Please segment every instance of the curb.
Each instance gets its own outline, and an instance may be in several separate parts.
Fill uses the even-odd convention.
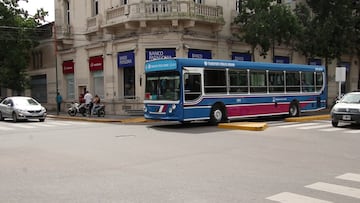
[[[285,121],[288,122],[301,122],[315,120],[326,120],[331,118],[330,114],[327,114],[323,115],[318,115],[310,116],[296,117],[286,118]]]
[[[258,131],[263,131],[268,127],[266,122],[235,122],[233,123],[221,123],[217,126],[220,128],[228,129],[239,130]]]
[[[57,115],[47,115],[47,117],[56,119],[69,120],[83,121],[92,122],[110,122],[129,123],[136,123],[153,122],[142,117],[130,118],[119,119],[111,118],[101,118],[83,117],[73,117]]]

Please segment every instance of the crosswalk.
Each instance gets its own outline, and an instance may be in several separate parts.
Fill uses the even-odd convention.
[[[351,187],[344,185],[349,181],[360,183],[360,174],[354,173],[346,173],[333,178],[343,180],[342,185],[330,183],[321,182],[317,182],[304,186],[306,188],[318,191],[329,193],[336,195],[344,196],[345,197],[354,199],[354,201],[360,201],[360,188]],[[329,200],[320,199],[315,197],[289,192],[282,192],[268,197],[265,199],[269,200],[282,203],[333,203],[333,201]]]
[[[88,125],[92,124],[88,122],[75,121],[77,122],[71,121],[64,121],[58,120],[48,119],[44,122],[37,122],[29,121],[14,123],[10,121],[1,121],[0,124],[0,131],[6,132],[18,130],[24,129],[23,130],[37,129],[48,128],[62,127],[66,127],[81,126]]]
[[[334,127],[331,125],[331,121],[327,121],[325,120],[321,121],[317,120],[319,121],[307,122],[306,123],[300,122],[289,122],[273,123],[269,125],[273,128],[286,129],[309,130],[316,130],[322,132],[340,132],[348,134],[360,134],[360,128],[339,127]]]

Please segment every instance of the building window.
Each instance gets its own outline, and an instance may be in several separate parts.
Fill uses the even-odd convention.
[[[65,12],[66,20],[66,24],[69,25],[70,25],[70,5],[69,1],[66,1],[65,4],[65,10],[66,14]]]
[[[34,70],[41,69],[43,65],[43,53],[40,51],[36,51],[32,53],[33,71]]]
[[[67,99],[75,99],[75,87],[74,78],[74,74],[70,74],[66,75],[66,95]]]
[[[204,0],[194,0],[195,3],[202,4],[204,3]]]
[[[124,97],[127,99],[134,99],[135,97],[135,69],[133,68],[124,68]]]
[[[128,0],[120,0],[120,5],[127,5],[128,4]]]
[[[240,13],[242,8],[242,1],[244,0],[236,0],[236,11]]]
[[[99,14],[99,1],[97,0],[93,0],[92,11],[93,16],[95,16]]]

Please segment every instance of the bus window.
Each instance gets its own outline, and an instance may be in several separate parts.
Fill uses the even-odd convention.
[[[300,73],[298,72],[286,72],[286,92],[300,92]]]
[[[166,100],[175,101],[179,100],[180,96],[180,77],[178,72],[171,72],[167,71],[169,72],[158,72],[148,73],[146,76],[146,83],[145,98],[151,100]]]
[[[314,77],[314,72],[303,72],[301,73],[302,77],[301,83],[302,91],[305,92],[313,92],[315,90],[314,85],[315,87],[314,82],[315,82]]]
[[[323,84],[323,74],[321,72],[317,72],[316,75],[316,90],[317,92],[321,91]]]
[[[226,76],[226,71],[225,69],[221,70],[208,69],[204,71],[204,83],[205,93],[227,93]]]
[[[237,94],[248,93],[248,79],[247,70],[229,70],[228,75],[229,73],[230,90],[230,94]]]
[[[265,93],[267,92],[266,75],[266,71],[255,70],[251,70],[250,73],[250,92],[255,93]]]
[[[282,71],[269,71],[269,92],[272,93],[283,93],[285,91],[284,80],[284,72]]]
[[[189,101],[194,100],[200,97],[201,93],[201,75],[198,73],[185,73],[184,76],[184,87],[185,97],[185,101]]]

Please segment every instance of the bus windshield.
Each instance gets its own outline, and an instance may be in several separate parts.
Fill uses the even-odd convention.
[[[173,71],[167,71],[165,72],[155,72],[147,73],[146,76],[146,82],[145,99],[150,100],[159,100],[178,101],[180,97],[180,76],[179,72]]]

